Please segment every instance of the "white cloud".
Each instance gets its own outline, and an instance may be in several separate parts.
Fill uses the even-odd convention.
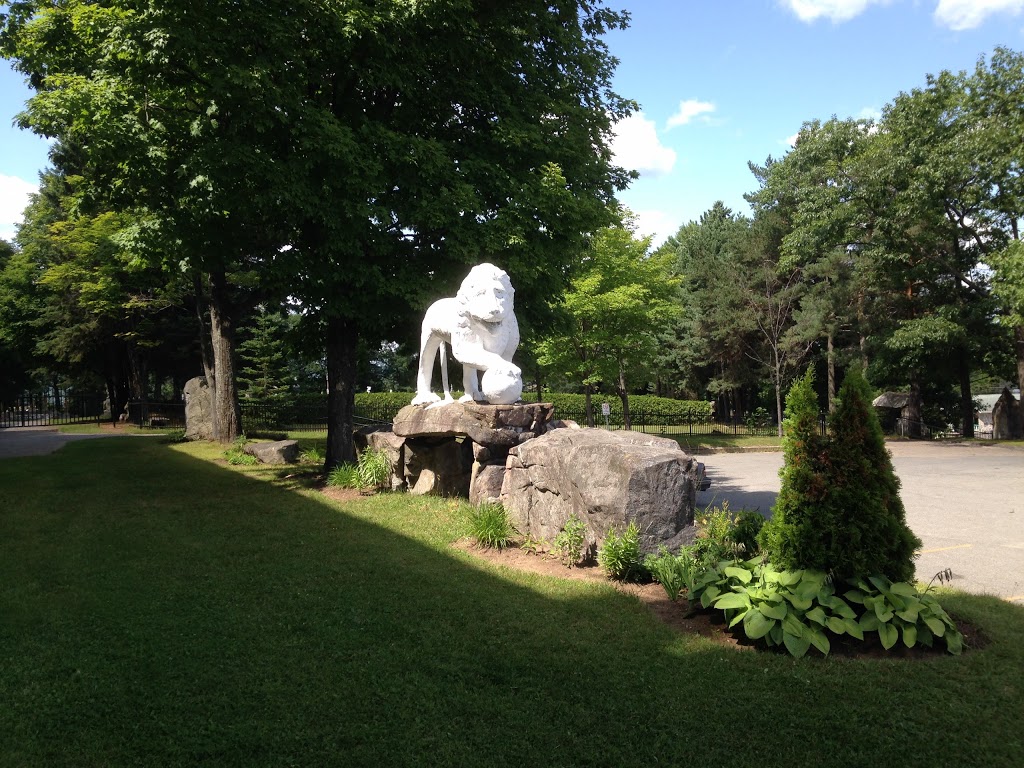
[[[1015,15],[1024,10],[1024,0],[939,0],[934,16],[938,23],[955,31],[961,31],[978,27],[991,15],[1003,12],[1008,12]]]
[[[877,122],[882,118],[882,111],[878,108],[873,106],[869,106],[864,108],[855,116],[859,119],[871,120]]]
[[[668,119],[667,128],[671,128],[687,124],[697,117],[714,112],[716,108],[713,103],[690,99],[681,102],[677,111],[673,116]]]
[[[780,143],[788,147],[795,147],[797,141],[801,133],[797,132],[781,141]]]
[[[782,5],[790,10],[803,22],[810,23],[820,18],[826,18],[835,23],[845,22],[859,15],[871,5],[880,4],[887,4],[891,0],[781,0]]]
[[[10,240],[14,237],[16,224],[21,221],[23,210],[27,206],[29,195],[37,191],[37,185],[25,181],[17,177],[0,174],[0,238]]]
[[[677,158],[676,151],[661,144],[654,122],[644,117],[642,112],[636,112],[615,125],[611,147],[616,164],[630,170],[636,170],[642,174],[661,175],[669,173],[672,169]]]
[[[660,245],[670,236],[674,235],[680,227],[680,221],[666,212],[658,210],[642,210],[633,212],[637,233],[641,236],[653,236],[651,247],[656,248]]]

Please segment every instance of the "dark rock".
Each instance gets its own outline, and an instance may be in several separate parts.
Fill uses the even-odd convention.
[[[245,452],[254,456],[263,464],[288,464],[297,462],[299,451],[298,441],[294,440],[281,440],[283,441],[251,443],[246,444],[244,448]]]
[[[411,494],[468,497],[473,465],[471,441],[451,438],[432,439],[426,438],[406,438],[404,445],[404,481]]]

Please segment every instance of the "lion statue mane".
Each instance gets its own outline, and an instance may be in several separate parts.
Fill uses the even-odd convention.
[[[518,324],[513,310],[514,290],[506,272],[488,262],[474,266],[462,283],[455,297],[440,299],[427,308],[422,325],[416,397],[411,401],[414,405],[454,402],[448,381],[446,344],[450,345],[454,358],[463,365],[464,402],[485,401],[495,404],[514,403],[522,392],[521,370],[511,362],[520,340]],[[444,400],[432,391],[432,378],[435,361],[440,351]],[[483,387],[479,380],[479,372],[484,374]]]

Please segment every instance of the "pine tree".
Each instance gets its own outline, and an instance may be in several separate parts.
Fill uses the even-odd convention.
[[[245,399],[273,402],[283,401],[289,397],[289,374],[284,335],[286,322],[280,313],[269,311],[260,305],[251,331],[248,336],[239,346],[241,368],[238,377],[240,393]]]

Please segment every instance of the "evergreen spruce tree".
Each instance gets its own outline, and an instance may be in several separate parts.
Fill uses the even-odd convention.
[[[250,333],[239,346],[241,368],[238,378],[240,393],[246,399],[264,402],[282,402],[288,398],[290,377],[285,342],[286,319],[278,312],[268,311],[266,307],[260,306]]]
[[[791,569],[820,566],[809,564],[823,562],[827,556],[821,536],[823,505],[828,493],[822,460],[826,452],[826,441],[821,435],[819,409],[814,387],[813,368],[808,368],[806,374],[795,382],[786,397],[783,445],[784,459],[781,488],[771,519],[762,529],[758,539],[761,547],[776,568]]]
[[[847,375],[840,390],[838,406],[829,419],[829,451],[826,474],[829,491],[829,507],[836,511],[836,520],[830,562],[833,573],[841,578],[882,574],[894,581],[911,581],[914,575],[913,553],[922,543],[907,525],[905,510],[899,494],[900,482],[895,473],[878,418],[871,404],[872,398],[868,383],[855,369]]]
[[[763,528],[759,541],[769,560],[780,569],[810,568],[830,573],[836,580],[882,574],[894,581],[910,581],[914,576],[913,555],[920,542],[906,524],[904,507],[899,496],[899,481],[894,472],[866,381],[857,371],[847,375],[839,394],[839,405],[829,419],[828,439],[819,438],[817,400],[814,391],[811,371],[794,385],[788,396],[782,487],[770,522]]]

